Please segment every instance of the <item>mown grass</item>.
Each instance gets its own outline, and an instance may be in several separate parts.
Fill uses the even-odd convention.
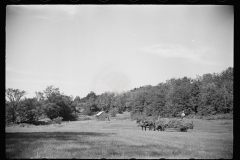
[[[213,159],[224,158],[228,159],[233,157],[233,120],[207,120],[193,119],[194,123],[194,129],[187,132],[171,132],[167,130],[163,132],[159,131],[142,131],[140,127],[137,126],[135,121],[125,120],[105,121],[107,122],[95,121],[87,121],[64,123],[60,125],[56,125],[29,127],[20,127],[14,126],[6,128],[6,154],[7,158],[78,158],[76,159],[85,158],[158,158],[208,158]]]

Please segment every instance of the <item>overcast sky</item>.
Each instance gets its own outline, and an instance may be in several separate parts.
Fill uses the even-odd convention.
[[[112,91],[117,92],[126,91],[140,86],[149,85],[154,85],[172,78],[181,78],[185,76],[194,78],[198,75],[202,75],[206,73],[218,73],[229,67],[233,67],[233,6],[201,5],[117,5],[8,5],[6,11],[6,88],[13,88],[27,91],[26,97],[30,98],[34,96],[36,91],[43,91],[48,86],[53,85],[58,88],[67,95],[85,97],[90,91],[94,91],[98,95],[106,91]]]

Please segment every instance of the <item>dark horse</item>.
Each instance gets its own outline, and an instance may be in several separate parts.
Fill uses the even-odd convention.
[[[150,128],[148,129],[150,130],[154,129],[155,132],[155,123],[151,121],[144,120],[140,120],[138,118],[136,124],[137,122],[138,126],[142,127],[142,131],[144,127],[146,132],[146,128]]]

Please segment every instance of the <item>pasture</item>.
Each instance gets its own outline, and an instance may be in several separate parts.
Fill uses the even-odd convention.
[[[27,127],[11,126],[5,128],[6,132],[6,149],[6,158],[79,158],[112,158],[110,159],[118,158],[145,158],[181,158],[188,158],[212,159],[225,158],[223,159],[233,158],[233,120],[211,120],[193,119],[194,125],[194,129],[189,129],[188,132],[178,132],[168,129],[164,131],[142,131],[141,127],[137,127],[136,121],[126,120],[98,121],[80,121],[65,123],[59,125],[55,124],[43,126],[35,126],[31,125]]]

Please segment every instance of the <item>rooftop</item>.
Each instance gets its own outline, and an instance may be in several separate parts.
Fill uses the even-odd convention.
[[[100,112],[95,115],[98,116],[105,111],[100,111]]]

